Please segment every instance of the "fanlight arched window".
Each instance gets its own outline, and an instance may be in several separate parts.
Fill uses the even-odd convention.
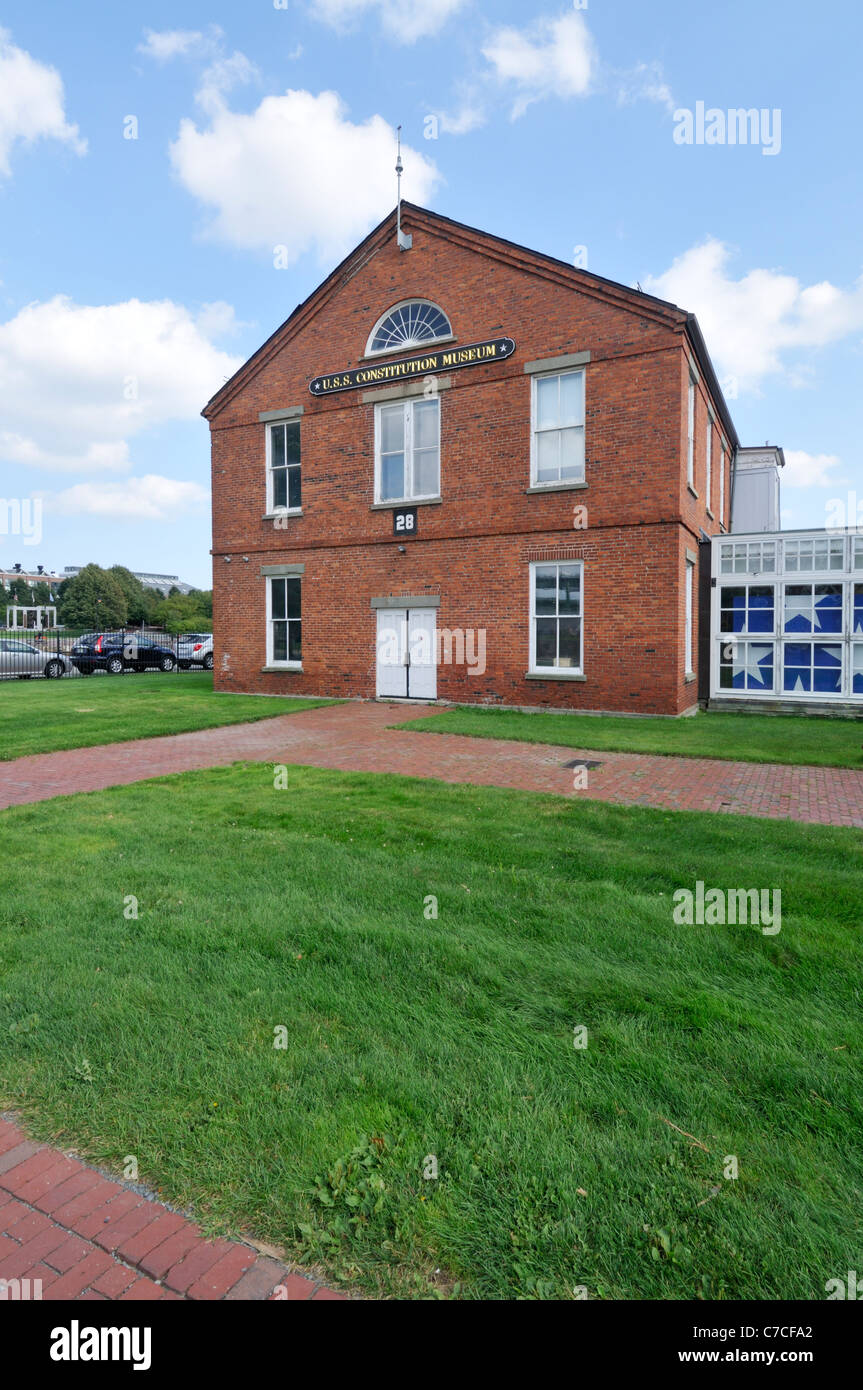
[[[428,301],[420,300],[408,300],[393,306],[376,324],[369,338],[366,350],[367,355],[409,349],[453,337],[452,329],[448,318],[438,306]]]

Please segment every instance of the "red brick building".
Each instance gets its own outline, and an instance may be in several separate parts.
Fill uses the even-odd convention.
[[[308,298],[205,407],[212,437],[214,600],[217,688],[265,693],[438,698],[457,702],[680,714],[697,702],[698,614],[696,570],[699,540],[729,527],[736,433],[694,316],[663,301],[409,204],[401,204],[405,246],[398,245],[395,210]]]

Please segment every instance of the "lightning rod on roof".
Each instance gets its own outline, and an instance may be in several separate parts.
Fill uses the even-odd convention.
[[[398,151],[395,169],[397,176],[397,240],[400,250],[409,250],[412,245],[412,235],[402,232],[401,223],[401,179],[403,171],[403,165],[401,155],[401,124],[397,129]]]

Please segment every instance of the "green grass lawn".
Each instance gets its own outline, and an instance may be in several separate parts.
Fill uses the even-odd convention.
[[[0,1105],[21,1110],[33,1131],[115,1169],[135,1154],[142,1180],[216,1230],[251,1233],[368,1291],[414,1296],[566,1298],[583,1285],[591,1298],[823,1299],[826,1280],[859,1268],[863,1228],[863,1070],[860,1059],[860,983],[863,958],[863,836],[851,830],[634,808],[415,780],[294,768],[280,791],[268,765],[239,765],[7,810],[0,816]],[[675,925],[671,895],[699,879],[711,886],[782,888],[782,930]],[[736,1181],[722,1176],[730,1154],[740,1163]],[[576,1026],[589,1029],[586,1050],[573,1046]],[[438,917],[424,915],[427,895],[437,897]]]
[[[325,700],[250,696],[214,692],[212,672],[176,672],[172,674],[132,674],[116,677],[97,675],[87,679],[0,681],[0,761],[25,755],[177,733],[267,718],[333,702]]]
[[[623,751],[786,764],[863,768],[863,720],[715,712],[703,712],[678,720],[655,717],[633,718],[478,708],[458,708],[396,726],[414,731],[455,734],[550,744],[587,750]]]

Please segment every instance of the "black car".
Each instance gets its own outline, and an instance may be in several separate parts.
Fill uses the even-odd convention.
[[[173,651],[136,632],[87,633],[73,644],[70,655],[73,663],[81,675],[89,675],[98,670],[103,670],[111,674],[120,674],[126,670],[143,671],[152,667],[168,673],[174,669],[176,661]]]

